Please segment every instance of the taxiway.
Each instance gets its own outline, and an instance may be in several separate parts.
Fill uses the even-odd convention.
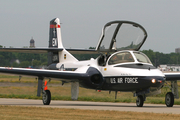
[[[104,110],[125,111],[142,112],[160,113],[176,114],[180,114],[180,105],[175,105],[172,107],[166,107],[166,105],[156,104],[147,104],[145,103],[143,107],[136,107],[136,104],[134,103],[118,103],[100,102],[94,102],[76,101],[60,101],[52,100],[50,105],[44,105],[42,104],[42,100],[23,99],[14,99],[4,98],[0,98],[0,105],[7,105],[16,106],[41,107],[61,108],[80,109],[98,110]]]

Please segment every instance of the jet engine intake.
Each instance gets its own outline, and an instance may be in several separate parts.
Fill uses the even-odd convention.
[[[99,70],[93,67],[89,67],[83,79],[79,82],[81,87],[89,88],[92,89],[96,89],[102,87],[103,81],[103,77]]]
[[[92,78],[90,78],[93,84],[99,84],[103,81],[101,80],[102,78],[103,77],[99,74],[95,74],[90,77]]]

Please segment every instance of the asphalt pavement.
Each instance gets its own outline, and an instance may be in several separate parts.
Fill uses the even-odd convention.
[[[0,105],[4,105],[19,106],[37,107],[45,107],[58,108],[62,108],[79,109],[97,110],[104,110],[125,111],[142,112],[160,113],[176,114],[180,114],[180,105],[175,105],[172,107],[166,107],[166,105],[160,104],[147,104],[145,103],[143,107],[136,107],[136,104],[134,103],[119,103],[101,102],[94,102],[76,101],[66,101],[52,100],[50,105],[43,105],[42,100],[24,99],[18,99],[4,98],[0,98]]]

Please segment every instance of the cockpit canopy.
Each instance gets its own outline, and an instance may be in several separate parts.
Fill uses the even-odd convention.
[[[145,41],[147,37],[147,33],[144,28],[140,25],[136,23],[128,21],[112,21],[114,22],[110,22],[105,25],[102,31],[102,35],[101,36],[98,44],[96,48],[97,51],[102,52],[114,52],[122,50],[139,50]]]
[[[135,61],[133,57],[130,52],[122,52],[115,54],[109,59],[108,64],[109,65],[111,65],[121,63],[130,62],[134,62]]]
[[[112,55],[110,57],[107,62],[109,66],[110,65],[111,65],[123,63],[133,62],[144,63],[152,64],[148,57],[144,54],[140,52],[136,51],[130,51],[132,52],[125,51],[123,52],[119,52]]]

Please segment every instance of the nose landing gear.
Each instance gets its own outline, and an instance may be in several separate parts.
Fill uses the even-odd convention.
[[[144,97],[142,95],[138,95],[140,96],[137,96],[136,103],[137,107],[143,107],[144,101]]]

